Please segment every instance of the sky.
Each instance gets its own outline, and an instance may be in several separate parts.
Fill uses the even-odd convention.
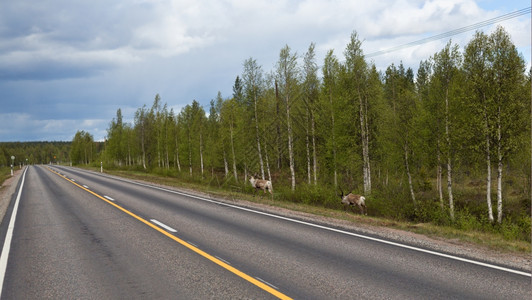
[[[177,113],[195,99],[208,110],[209,102],[220,92],[224,98],[231,97],[235,78],[243,73],[243,61],[253,57],[266,73],[274,70],[281,49],[286,45],[302,59],[310,44],[315,42],[316,60],[320,67],[326,54],[331,48],[340,61],[352,33],[356,31],[361,40],[364,53],[370,54],[481,22],[531,6],[531,1],[473,0],[395,0],[379,1],[357,0],[259,0],[253,1],[231,0],[39,0],[0,0],[0,141],[71,141],[78,130],[88,131],[98,141],[104,140],[110,123],[120,107],[125,122],[133,122],[134,112],[145,104],[150,108],[156,94]],[[368,58],[382,72],[391,64],[401,63],[416,70],[420,61],[428,59],[450,42],[448,38]],[[530,69],[531,51],[531,18],[529,14],[479,28],[488,35],[501,24],[509,34]],[[462,49],[473,38],[474,30],[450,37]]]

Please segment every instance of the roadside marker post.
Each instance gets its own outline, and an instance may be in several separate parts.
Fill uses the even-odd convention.
[[[12,163],[11,164],[11,176],[15,175],[14,174],[13,170],[14,166],[14,162],[15,156],[11,156]]]

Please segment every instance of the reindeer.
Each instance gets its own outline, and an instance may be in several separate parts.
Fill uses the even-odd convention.
[[[273,190],[271,181],[267,180],[260,179],[256,179],[257,175],[255,174],[256,175],[252,175],[249,180],[251,184],[256,190],[261,189],[266,193],[266,189],[273,197]]]
[[[365,203],[365,197],[363,196],[351,193],[344,195],[344,193],[342,189],[340,187],[341,195],[337,195],[342,199],[341,202],[342,203],[344,207],[344,211],[347,211],[347,206],[350,206],[354,213],[354,208],[353,210],[354,205],[357,205],[362,213],[367,216],[367,211]]]

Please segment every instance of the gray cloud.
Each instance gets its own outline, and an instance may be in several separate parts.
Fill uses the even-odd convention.
[[[478,7],[484,2],[470,0],[394,1],[377,2],[357,0],[247,1],[126,0],[114,1],[99,0],[85,1],[39,0],[0,1],[0,117],[15,116],[18,121],[0,130],[0,140],[25,140],[70,139],[78,129],[90,131],[98,139],[103,139],[109,121],[114,117],[117,109],[131,113],[144,104],[151,105],[156,92],[173,108],[183,107],[194,99],[205,105],[221,91],[223,96],[230,97],[235,77],[242,72],[242,62],[249,57],[254,57],[266,72],[272,70],[282,47],[287,44],[296,52],[303,54],[311,42],[315,42],[319,65],[328,49],[333,49],[340,60],[351,33],[355,29],[362,39],[365,53],[381,50],[510,12]],[[407,66],[416,67],[421,59],[427,59],[448,41],[439,41],[373,58],[379,69],[401,61]],[[530,18],[509,20],[504,24],[519,47],[528,51],[524,58],[530,57]],[[453,41],[463,45],[471,38],[472,33],[453,37]],[[87,124],[88,120],[104,120],[79,129],[78,124]]]

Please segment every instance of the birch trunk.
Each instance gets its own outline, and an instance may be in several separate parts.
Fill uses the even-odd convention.
[[[204,173],[204,169],[203,152],[203,141],[201,129],[200,130],[200,148],[199,150],[200,154],[200,158],[201,174],[203,178]]]
[[[502,217],[503,213],[502,208],[503,205],[502,200],[502,181],[503,165],[502,161],[503,157],[502,152],[502,148],[501,125],[500,116],[501,112],[501,108],[499,106],[498,110],[497,129],[497,144],[498,142],[497,149],[498,156],[497,177],[497,221],[500,225],[502,222]]]
[[[486,163],[487,167],[486,190],[486,198],[488,209],[488,217],[491,224],[494,220],[492,204],[491,193],[491,184],[492,186],[491,179],[491,154],[490,156],[491,149],[488,123],[487,112],[485,111],[484,119],[485,119],[486,141]]]
[[[277,167],[279,171],[282,167],[282,161],[281,152],[282,154],[281,147],[281,137],[280,114],[280,100],[277,81],[276,79],[275,84],[276,104],[276,117],[277,115],[276,129],[277,137],[276,135],[277,153],[278,157],[277,162]]]
[[[447,169],[447,185],[449,197],[449,206],[451,219],[454,221],[454,203],[452,189],[452,170],[451,159],[449,156],[448,160]]]
[[[190,131],[190,127],[188,127],[188,136],[189,158],[189,171],[191,178],[192,176],[192,153],[191,144]]]
[[[438,145],[437,154],[437,188],[439,196],[440,204],[441,209],[445,208],[444,207],[443,193],[442,174],[443,172],[441,164],[441,156],[439,151],[439,147]],[[439,139],[437,143],[439,146]]]
[[[263,179],[265,178],[264,167],[263,159],[262,155],[260,139],[259,130],[258,118],[257,105],[257,97],[255,92],[254,99],[254,107],[255,121],[256,137],[258,153],[259,161],[260,162],[261,178]]]
[[[310,146],[310,141],[308,125],[310,120],[308,107],[307,109],[307,123],[305,127],[306,127],[306,144],[307,164],[307,175],[308,183],[310,186],[311,182],[311,165]]]
[[[313,173],[314,185],[317,185],[317,158],[316,143],[315,124],[314,114],[311,111],[311,129],[312,137],[313,157],[313,169],[314,167]]]
[[[238,183],[238,178],[236,164],[236,159],[234,146],[233,129],[233,125],[231,121],[230,126],[230,133],[231,145],[233,164],[233,171],[236,183],[237,181]]]
[[[225,173],[225,177],[229,176],[228,175],[229,170],[228,169],[228,164],[226,154],[225,147],[223,150],[224,167]]]
[[[176,148],[175,146],[176,152],[176,162],[178,169],[179,172],[181,172],[181,167],[179,157],[178,142],[177,133],[177,129],[176,132]]]
[[[128,143],[128,152],[127,165],[130,166],[131,166],[131,150],[129,142]]]
[[[144,126],[142,123],[141,128],[141,139],[142,157],[142,162],[144,170],[146,170],[146,164],[145,155],[146,157],[145,150],[145,145],[144,138],[145,140],[144,133]],[[141,122],[143,122],[142,120]]]
[[[367,98],[365,98],[365,130],[366,144],[365,142],[366,150],[366,154],[365,158],[367,165],[367,190],[368,188],[367,194],[371,194],[372,189],[371,170],[371,164],[369,150],[369,127],[368,122],[369,124],[368,117],[368,109]]]
[[[359,88],[358,94],[359,100],[359,104],[360,108],[359,110],[359,114],[361,133],[362,144],[363,160],[363,172],[364,190],[364,194],[368,195],[371,191],[370,176],[369,150],[368,142],[367,121],[367,111],[365,108],[364,101]]]
[[[291,184],[292,192],[293,190],[294,192],[296,183],[295,178],[294,158],[293,149],[293,136],[291,123],[290,116],[290,107],[289,98],[287,95],[286,99],[287,121],[288,146],[290,166],[291,178]]]
[[[159,130],[157,130],[157,161],[159,169],[161,167],[161,163],[162,159],[161,158],[160,141],[160,137]],[[157,123],[156,126],[158,125]]]
[[[405,142],[404,149],[405,166],[406,170],[408,179],[409,188],[412,200],[414,204],[414,206],[417,206],[417,204],[413,187],[412,179],[409,167],[408,152],[408,144],[406,143]]]
[[[338,185],[337,176],[337,158],[336,153],[335,132],[335,123],[334,110],[332,96],[332,91],[333,90],[329,89],[329,99],[331,107],[331,134],[333,147],[332,152],[333,150],[333,165],[334,171],[333,169],[334,175],[334,181],[335,189],[336,189]]]
[[[268,176],[268,180],[272,181],[271,176],[271,172],[269,163],[269,159],[268,152],[265,146],[265,152],[266,164]]]
[[[452,188],[452,166],[451,153],[452,153],[449,124],[450,123],[449,118],[449,108],[448,89],[446,89],[445,96],[445,129],[447,145],[448,146],[447,153],[447,184],[449,204],[450,214],[451,219],[454,221],[455,217],[454,216],[454,204]]]

